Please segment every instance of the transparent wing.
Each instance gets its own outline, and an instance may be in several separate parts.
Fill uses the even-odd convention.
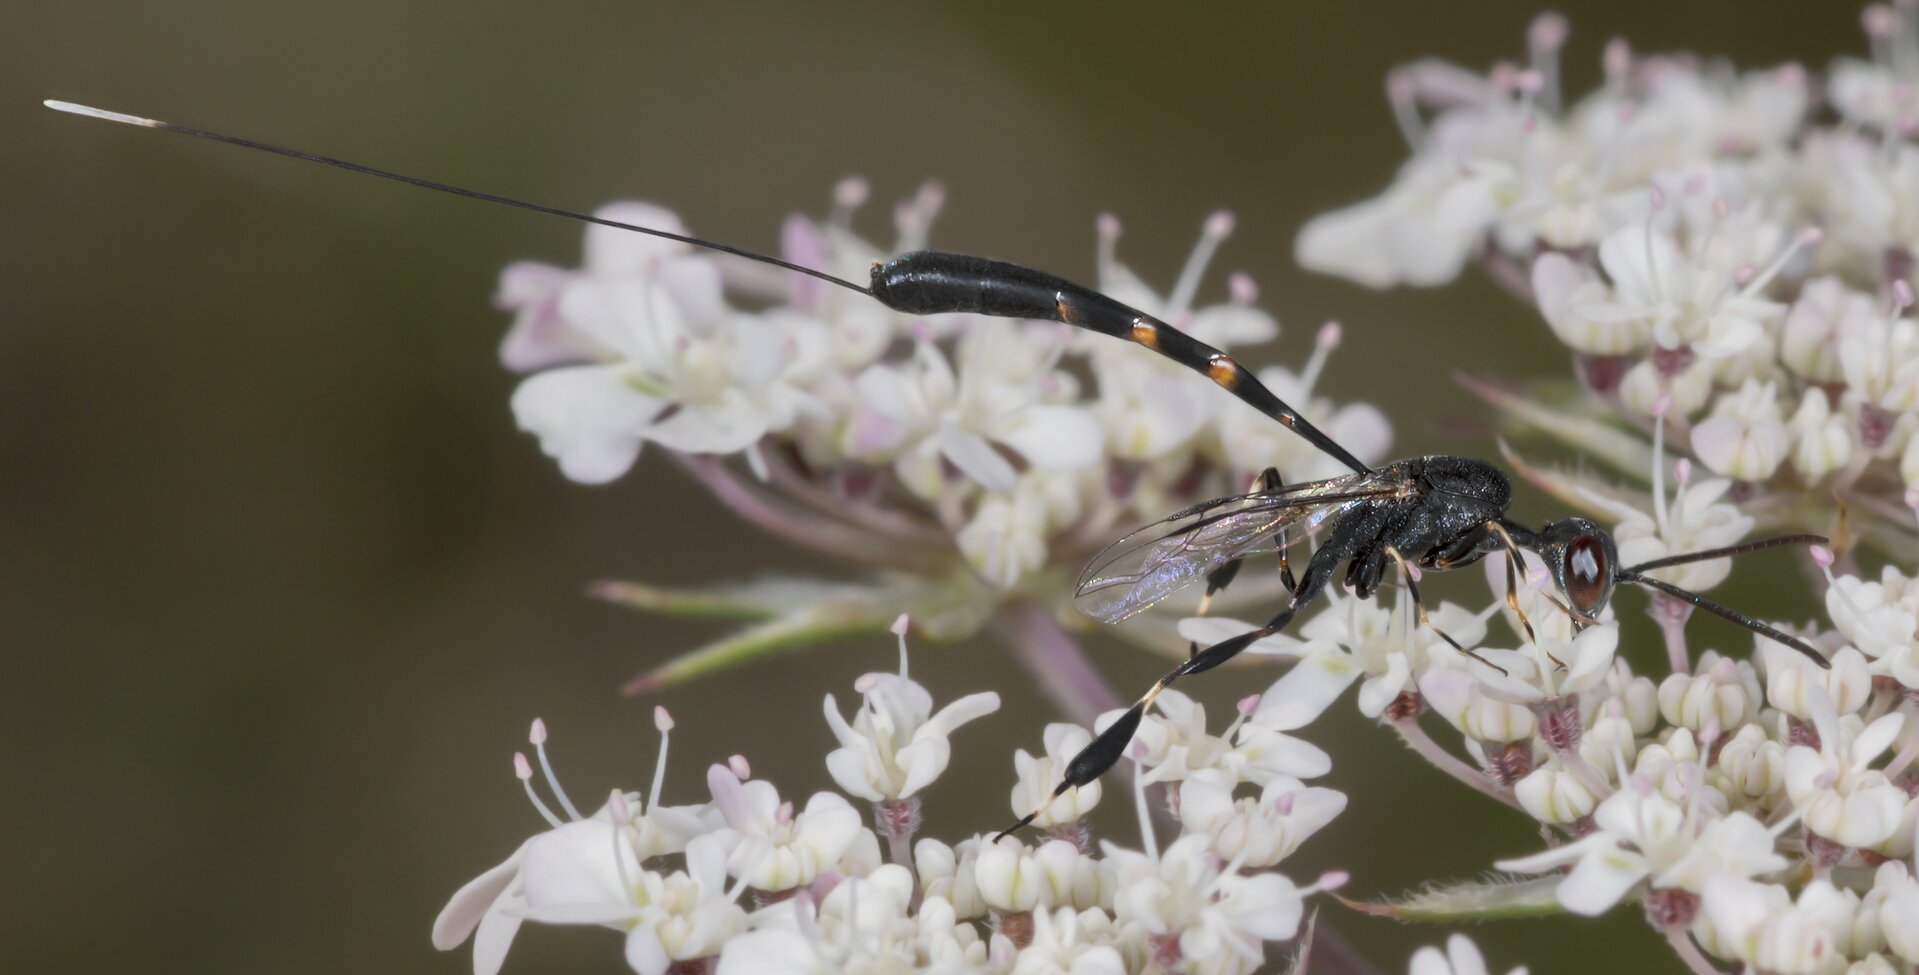
[[[1132,616],[1249,552],[1288,528],[1309,529],[1362,501],[1410,493],[1411,486],[1379,472],[1288,486],[1272,492],[1259,492],[1214,500],[1194,506],[1138,530],[1111,544],[1090,562],[1077,581],[1076,606],[1087,615],[1104,622],[1117,622]]]

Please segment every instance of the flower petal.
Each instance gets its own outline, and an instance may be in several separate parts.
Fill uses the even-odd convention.
[[[962,472],[990,490],[998,492],[1009,492],[1016,486],[1017,474],[1012,465],[982,437],[949,424],[942,426],[936,435],[941,454]]]

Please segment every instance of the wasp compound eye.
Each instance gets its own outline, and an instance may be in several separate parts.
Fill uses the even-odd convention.
[[[1613,571],[1606,548],[1599,538],[1592,534],[1580,534],[1563,548],[1560,578],[1567,597],[1575,609],[1582,613],[1594,612],[1603,605],[1612,586]]]

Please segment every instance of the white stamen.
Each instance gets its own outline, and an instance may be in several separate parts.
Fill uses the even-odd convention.
[[[1147,803],[1145,787],[1145,770],[1143,760],[1147,752],[1147,747],[1144,742],[1136,741],[1130,750],[1135,765],[1133,779],[1136,810],[1140,825],[1142,846],[1147,856],[1154,861],[1159,860],[1159,850]]]
[[[1528,38],[1534,71],[1540,75],[1543,81],[1542,99],[1548,110],[1556,113],[1560,106],[1559,55],[1569,33],[1568,22],[1564,16],[1554,12],[1547,12],[1535,18],[1528,31]]]
[[[1602,59],[1603,70],[1609,86],[1624,86],[1633,61],[1630,45],[1622,38],[1614,38],[1608,42],[1603,52]]]
[[[629,892],[635,889],[625,864],[621,846],[625,831],[625,824],[630,822],[630,810],[626,804],[624,795],[617,789],[611,791],[608,802],[609,809],[616,818],[617,824],[612,835],[613,857],[620,880],[622,890]]]
[[[1670,529],[1667,514],[1666,489],[1666,475],[1664,459],[1664,416],[1672,408],[1673,402],[1670,394],[1662,394],[1654,404],[1655,427],[1653,435],[1652,456],[1652,478],[1654,493],[1654,514],[1661,539],[1670,537]]]
[[[1816,227],[1806,227],[1796,233],[1791,244],[1781,251],[1762,273],[1744,285],[1741,294],[1745,296],[1751,296],[1763,288],[1804,248],[1816,246],[1823,238],[1824,232]]]
[[[750,767],[746,758],[742,755],[735,754],[727,759],[727,768],[740,780],[745,781],[750,778]]]
[[[583,818],[570,800],[554,774],[544,747],[548,735],[542,719],[536,718],[532,724],[528,740],[536,747],[536,754],[543,773],[549,787],[570,819],[576,821]]]
[[[870,196],[870,185],[863,177],[853,176],[841,180],[835,187],[833,193],[833,205],[828,217],[828,224],[850,234],[852,220],[855,212],[866,203]]]
[[[1343,330],[1337,321],[1329,321],[1324,325],[1316,336],[1315,347],[1301,373],[1300,382],[1303,398],[1309,398],[1330,357],[1331,352],[1340,345]]]
[[[672,720],[663,707],[656,707],[656,725],[661,735],[660,744],[649,792],[642,799],[643,807],[648,810],[657,810],[661,803],[660,795],[663,787],[663,778],[668,755],[669,733],[674,725]]]
[[[908,679],[908,653],[906,639],[906,635],[908,628],[908,614],[901,613],[890,629],[897,635],[899,660],[899,675],[902,680]]]
[[[1405,69],[1391,71],[1387,79],[1387,95],[1397,124],[1402,136],[1410,148],[1416,152],[1422,147],[1426,136],[1424,123],[1418,110],[1416,85],[1409,71]]]
[[[522,783],[526,794],[538,813],[555,829],[564,823],[538,796],[531,785],[532,771],[530,765],[523,753],[516,752],[514,756],[515,773]]]
[[[1219,243],[1232,233],[1235,221],[1231,211],[1220,210],[1207,217],[1199,240],[1191,253],[1168,299],[1167,318],[1175,322],[1185,316],[1206,270],[1218,248]]]
[[[1116,243],[1122,233],[1122,226],[1117,216],[1109,213],[1102,213],[1096,219],[1097,242],[1096,247],[1096,272],[1101,280],[1109,280],[1117,274],[1118,266],[1116,255]]]

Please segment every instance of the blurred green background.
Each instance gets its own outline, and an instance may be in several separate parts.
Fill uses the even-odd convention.
[[[950,190],[935,242],[1090,278],[1095,214],[1123,216],[1123,258],[1164,287],[1209,211],[1225,205],[1241,218],[1220,265],[1253,273],[1288,332],[1257,354],[1302,362],[1317,322],[1338,316],[1349,336],[1323,389],[1380,403],[1397,424],[1397,451],[1490,454],[1490,415],[1455,386],[1452,373],[1564,376],[1567,361],[1535,316],[1472,276],[1443,291],[1377,294],[1295,269],[1290,241],[1306,217],[1380,189],[1405,154],[1382,95],[1389,67],[1428,54],[1479,67],[1521,55],[1531,4],[1291,4],[1209,8],[975,3],[944,9],[906,5],[352,3],[41,4],[9,10],[0,67],[5,320],[0,329],[0,612],[8,736],[0,952],[10,971],[466,971],[468,952],[433,953],[427,928],[448,894],[540,827],[508,769],[532,716],[548,719],[561,773],[577,797],[644,783],[653,759],[651,703],[617,696],[622,679],[715,631],[592,603],[582,585],[601,576],[696,584],[817,565],[734,522],[658,455],[605,489],[570,485],[513,424],[494,347],[507,322],[488,306],[496,272],[511,259],[577,260],[580,228],[250,153],[50,114],[38,101],[61,97],[248,135],[568,207],[638,196],[675,207],[698,233],[768,248],[789,211],[822,212],[835,179],[864,173],[883,205],[933,176]],[[1309,734],[1336,754],[1331,783],[1353,795],[1352,809],[1293,863],[1297,878],[1339,865],[1363,895],[1476,872],[1539,843],[1526,823],[1420,766],[1344,704]],[[662,696],[679,720],[667,799],[691,801],[708,762],[742,751],[792,795],[826,785],[820,695],[894,659],[878,639],[778,661]],[[1591,83],[1604,39],[1623,33],[1641,50],[1698,49],[1757,66],[1863,50],[1851,5],[1665,2],[1571,4],[1570,91]],[[919,649],[913,669],[941,697],[994,686],[1008,707],[959,735],[954,771],[928,797],[929,829],[948,838],[1005,820],[1012,746],[1034,747],[1050,710],[999,649],[984,643]],[[1497,968],[1677,967],[1630,908],[1613,918],[1496,925],[1476,932]],[[621,971],[616,939],[603,932],[531,928],[515,947],[507,972]],[[1334,907],[1324,919],[1390,972],[1444,932],[1363,919]],[[1097,642],[1098,661],[1123,689],[1144,685],[1160,663],[1114,642]],[[1268,679],[1241,671],[1192,688],[1220,708]],[[881,205],[862,226],[890,240]],[[1717,629],[1704,642],[1748,645]],[[1522,517],[1551,510],[1526,495]]]

